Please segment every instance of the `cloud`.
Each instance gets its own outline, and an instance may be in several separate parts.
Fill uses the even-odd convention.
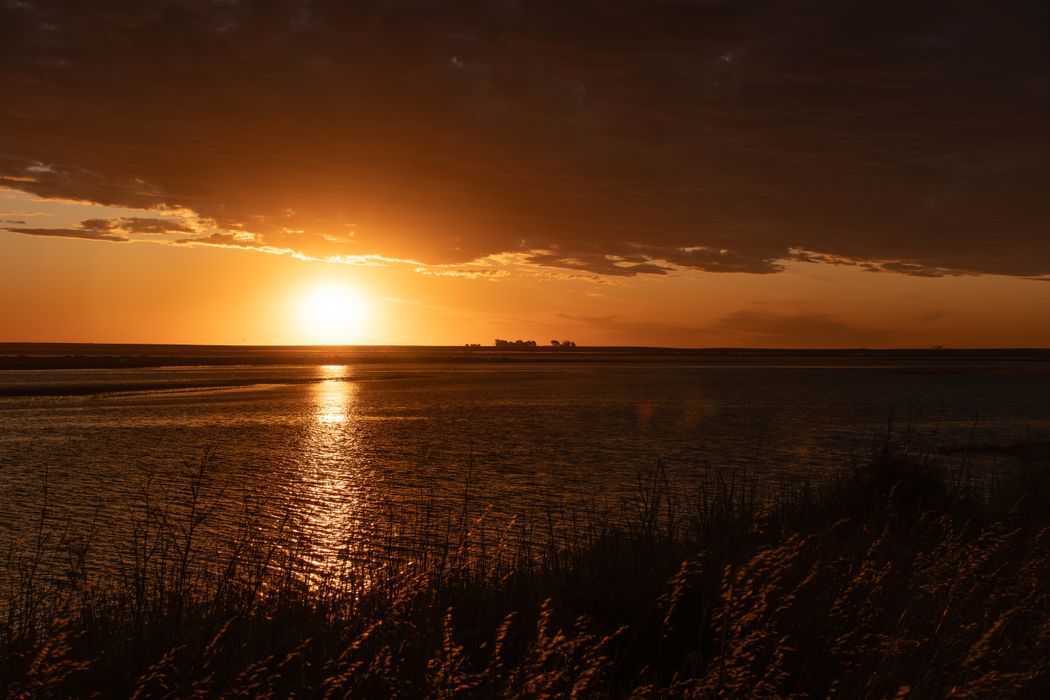
[[[913,262],[892,261],[878,263],[876,268],[872,268],[872,271],[895,272],[914,276],[925,277],[933,277],[956,276],[967,274],[964,270],[954,270],[946,268],[931,266]]]
[[[126,231],[135,234],[163,234],[186,233],[195,232],[194,228],[182,222],[167,219],[153,218],[127,217],[107,222],[110,227]]]
[[[126,242],[130,240],[129,236],[138,235],[173,234],[193,232],[195,229],[180,221],[157,218],[124,217],[109,219],[89,219],[81,221],[76,228],[39,228],[33,227],[5,228],[7,231],[29,235],[72,238],[116,242]],[[1,222],[25,224],[22,222]]]
[[[429,267],[421,266],[414,269],[416,272],[428,276],[451,277],[455,277],[467,279],[480,279],[495,280],[509,275],[508,271],[500,269],[494,269],[451,266],[435,266]]]
[[[772,260],[747,256],[727,249],[718,250],[701,246],[664,251],[658,254],[662,259],[679,266],[710,272],[731,272],[757,274],[768,274],[783,270],[782,266]]]
[[[752,310],[742,310],[721,318],[712,326],[712,330],[742,334],[747,338],[748,343],[786,347],[834,346],[844,347],[858,347],[883,344],[893,336],[885,331],[862,328],[834,314],[812,313],[775,313]]]
[[[110,233],[106,231],[95,230],[88,228],[5,228],[5,230],[15,233],[35,236],[69,238],[101,241],[120,242],[128,242],[128,238],[123,236]]]
[[[977,274],[976,270],[972,269],[950,268],[927,265],[916,261],[892,260],[873,260],[851,259],[838,256],[797,249],[792,249],[787,259],[798,262],[860,267],[869,272],[888,272],[913,276],[935,278],[949,276],[961,276]]]
[[[223,247],[257,249],[265,247],[265,244],[260,242],[249,236],[239,236],[236,234],[215,232],[207,235],[196,236],[188,238],[178,239],[172,242],[176,244],[202,245]]]
[[[623,258],[619,256],[605,255],[592,253],[584,254],[537,253],[526,256],[525,262],[535,265],[581,271],[599,275],[631,277],[641,274],[665,275],[671,268],[645,261],[646,259]]]
[[[47,213],[28,210],[0,210],[0,217],[7,217],[16,218],[20,220],[28,218],[51,216]]]
[[[681,248],[633,243],[622,246],[626,254],[605,254],[592,251],[600,246],[592,245],[590,252],[547,251],[530,254],[524,258],[524,262],[543,266],[577,270],[595,275],[621,277],[632,277],[640,274],[665,275],[676,269],[692,269],[710,272],[730,272],[764,274],[780,271],[782,267],[775,262],[746,256],[727,249],[717,250],[701,246]]]
[[[677,269],[769,275],[805,250],[813,262],[868,265],[878,272],[929,276],[985,272],[1036,278],[1050,274],[1045,225],[1050,219],[1050,80],[1043,28],[1050,24],[1050,5],[1032,0],[998,4],[981,0],[677,2],[571,0],[426,2],[242,2],[88,3],[0,3],[0,115],[0,185],[39,195],[145,209],[179,208],[214,224],[196,242],[331,258],[411,260],[429,266],[459,265],[498,254],[519,253],[533,265],[611,278],[666,274]],[[127,220],[116,236],[162,236],[179,230]],[[231,238],[208,239],[213,228]]]
[[[49,216],[49,214],[28,210],[4,210],[0,209],[0,225],[6,225],[25,226],[27,223],[26,219],[37,217]]]

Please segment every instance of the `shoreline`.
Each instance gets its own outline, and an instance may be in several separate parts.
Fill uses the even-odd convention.
[[[476,363],[667,363],[672,364],[689,363],[712,366],[830,368],[950,368],[965,371],[990,367],[1050,370],[1050,349],[744,349],[724,348],[696,349],[627,347],[578,347],[567,350],[547,346],[520,350],[495,347],[433,346],[233,346],[37,343],[0,343],[0,370],[109,369],[133,369],[167,367],[297,366],[335,364]]]

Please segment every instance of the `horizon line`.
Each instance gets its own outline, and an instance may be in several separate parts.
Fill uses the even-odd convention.
[[[478,350],[535,352],[542,350],[562,350],[556,346],[538,344],[526,350],[513,347],[466,343],[457,345],[433,344],[279,344],[226,343],[153,342],[73,341],[0,341],[0,348],[74,346],[101,347],[187,348],[301,350],[402,349]],[[567,353],[591,350],[715,351],[788,352],[856,352],[872,351],[879,352],[906,351],[1050,351],[1050,347],[1040,346],[951,346],[939,345],[907,346],[826,346],[813,347],[791,346],[672,346],[621,344],[578,344]]]

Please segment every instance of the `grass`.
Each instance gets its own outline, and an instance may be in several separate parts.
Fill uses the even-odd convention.
[[[7,697],[346,697],[773,697],[1050,697],[1050,470],[1045,459],[1028,454],[977,488],[957,470],[884,446],[870,461],[825,484],[769,492],[752,480],[711,475],[684,501],[661,468],[640,479],[636,498],[620,512],[576,517],[551,510],[528,521],[497,527],[471,508],[469,488],[457,513],[415,512],[374,532],[366,555],[337,558],[338,566],[310,566],[311,545],[245,507],[240,527],[225,531],[222,547],[205,534],[224,491],[208,472],[208,458],[186,468],[180,492],[162,497],[144,489],[116,574],[100,578],[92,569],[91,532],[72,537],[49,532],[45,502],[35,540],[10,551],[4,571],[0,629],[0,693]]]

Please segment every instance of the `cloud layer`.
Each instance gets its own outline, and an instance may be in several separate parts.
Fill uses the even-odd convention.
[[[660,275],[677,268],[719,272],[774,273],[790,258],[867,265],[875,271],[923,275],[978,273],[1050,275],[1050,33],[1050,7],[1041,2],[954,1],[710,0],[371,2],[312,1],[46,2],[2,0],[0,9],[0,185],[42,195],[133,207],[190,209],[215,227],[200,242],[350,259],[379,256],[446,266],[511,252],[534,264],[605,276]],[[33,229],[19,225],[13,232],[110,240],[176,232],[127,221],[118,228]]]

